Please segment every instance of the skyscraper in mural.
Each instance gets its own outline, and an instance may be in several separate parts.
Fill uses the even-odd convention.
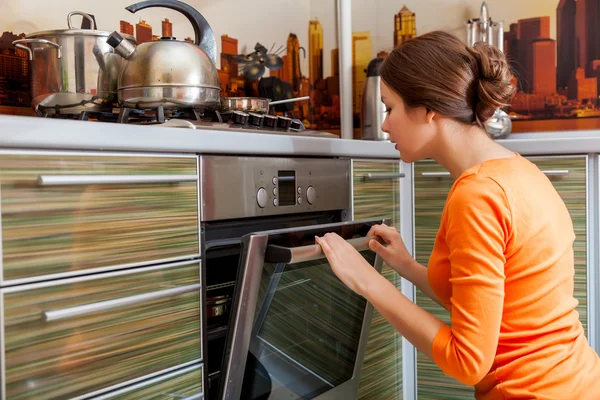
[[[134,28],[132,24],[126,21],[121,20],[120,23],[120,32],[123,33],[134,36]]]
[[[576,0],[560,0],[557,10],[557,82],[558,88],[563,89],[567,87],[571,75],[575,70],[577,65],[575,53],[575,30]]]
[[[394,16],[394,47],[398,46],[406,41],[416,37],[416,14],[412,12],[405,6],[403,6],[399,13]]]
[[[153,40],[152,29],[152,27],[143,20],[139,20],[141,21],[135,25],[136,37],[137,43],[140,44],[145,42],[149,42]]]
[[[169,37],[173,36],[172,25],[168,18],[165,18],[162,22],[162,36],[165,37]]]
[[[323,28],[319,21],[315,20],[311,20],[309,23],[309,81],[311,85],[314,85],[316,81],[323,79]]]
[[[289,77],[293,90],[297,92],[300,88],[301,80],[302,76],[301,75],[300,63],[299,54],[300,47],[298,38],[296,34],[290,33],[288,37],[287,44],[287,59],[284,60],[284,65],[287,69],[287,77]]]
[[[366,78],[366,74],[365,72],[372,57],[372,41],[370,32],[364,31],[366,32],[353,32],[352,46],[353,50],[353,68],[352,72],[354,93],[353,94],[353,106],[354,114],[359,114],[360,112],[362,99],[362,94]]]

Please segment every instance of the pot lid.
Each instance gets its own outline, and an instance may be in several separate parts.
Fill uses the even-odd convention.
[[[52,30],[42,31],[31,33],[26,35],[25,38],[37,38],[51,36],[83,36],[104,37],[108,37],[113,31],[106,31],[86,29],[62,29],[60,30]],[[137,43],[134,36],[126,34],[121,34],[122,37],[131,42]]]

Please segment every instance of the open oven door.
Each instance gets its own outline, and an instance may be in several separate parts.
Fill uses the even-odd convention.
[[[225,375],[221,385],[221,398],[229,400],[356,399],[359,377],[371,320],[372,306],[362,297],[351,291],[334,275],[322,250],[315,242],[315,235],[321,236],[328,232],[336,232],[354,246],[377,271],[381,272],[382,260],[368,248],[368,241],[374,238],[365,236],[373,225],[387,222],[383,220],[348,222],[254,233],[243,237],[235,307],[224,362]]]

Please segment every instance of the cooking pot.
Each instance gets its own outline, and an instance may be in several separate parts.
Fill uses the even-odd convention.
[[[64,114],[78,114],[84,111],[97,111],[109,109],[116,100],[118,77],[122,60],[106,42],[111,32],[97,30],[94,18],[83,12],[75,11],[69,13],[67,17],[68,29],[36,32],[26,35],[25,39],[15,40],[12,45],[29,52],[31,78],[30,87],[33,108],[39,116],[57,113]],[[73,29],[72,16],[79,15],[90,21],[90,29]],[[135,37],[128,35],[123,35],[128,43],[135,43]]]
[[[270,105],[275,105],[311,99],[309,95],[304,97],[292,98],[283,100],[273,101],[267,98],[253,97],[227,97],[221,98],[220,111],[223,112],[228,112],[239,111],[250,112],[262,114],[268,114]]]
[[[156,41],[143,43],[138,46],[127,41],[117,32],[113,32],[106,42],[114,48],[116,52],[126,60],[123,65],[118,84],[118,98],[120,103],[126,107],[145,109],[154,109],[159,107],[174,108],[216,109],[219,104],[220,81],[216,67],[216,43],[212,29],[204,17],[196,10],[187,4],[174,0],[148,0],[125,7],[132,13],[151,7],[162,7],[178,11],[187,17],[194,29],[195,35],[194,43],[176,40],[172,37],[164,37]]]
[[[207,319],[218,317],[224,315],[228,308],[230,301],[230,296],[226,295],[221,296],[207,297],[206,301],[207,307]]]

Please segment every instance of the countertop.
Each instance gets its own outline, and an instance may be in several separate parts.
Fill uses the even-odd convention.
[[[212,154],[322,156],[366,158],[399,159],[399,154],[391,143],[320,137],[307,137],[294,135],[246,133],[231,131],[199,130],[153,126],[122,125],[111,123],[48,119],[29,117],[0,115],[0,148],[17,148],[67,150],[93,150]],[[575,131],[523,134],[515,134],[498,142],[511,150],[526,155],[575,154],[600,153],[600,129]]]

